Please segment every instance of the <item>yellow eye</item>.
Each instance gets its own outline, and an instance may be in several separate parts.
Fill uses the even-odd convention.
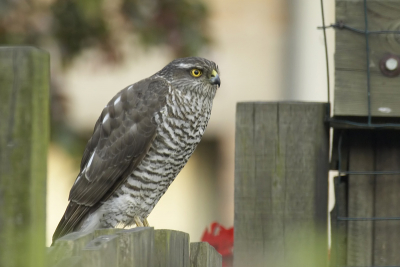
[[[196,78],[201,76],[202,75],[202,71],[198,69],[192,69],[190,72],[193,77],[197,77]]]

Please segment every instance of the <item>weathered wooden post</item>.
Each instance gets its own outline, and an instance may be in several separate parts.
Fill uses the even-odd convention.
[[[45,226],[46,172],[47,150],[49,135],[49,55],[44,51],[31,47],[0,47],[0,54],[0,241],[0,266],[14,267],[29,266],[45,266]]]
[[[238,103],[237,108],[236,121],[235,176],[234,267],[250,266],[254,267],[265,266],[308,266],[322,267],[327,266],[328,243],[327,238],[329,137],[329,129],[325,121],[329,108],[326,103],[275,103]]]
[[[119,247],[119,241],[117,235],[104,235],[96,238],[89,242],[83,250],[82,253],[82,266],[87,267],[107,267],[114,266],[119,267],[119,252],[118,254]]]
[[[128,230],[126,230],[118,234],[120,237],[120,250],[119,254],[120,260],[120,267],[149,267],[154,266],[155,257],[154,248],[154,229],[151,227],[139,227]]]
[[[56,241],[54,246],[48,249],[48,267],[88,267],[92,266],[99,267],[103,266],[124,267],[222,267],[222,256],[211,246],[205,242],[190,243],[190,254],[189,251],[189,235],[183,232],[171,230],[155,230],[151,227],[137,227],[130,229],[99,229],[89,233],[71,233],[62,237]]]
[[[380,1],[368,0],[336,0],[336,21],[335,82],[334,116],[331,120],[331,125],[334,129],[331,169],[339,171],[341,182],[337,184],[335,216],[332,220],[332,266],[396,266],[400,264],[399,249],[400,245],[400,207],[394,204],[400,201],[399,193],[400,187],[400,96],[399,92],[400,56],[399,34],[400,30],[398,11],[400,7],[400,1],[384,0]]]
[[[195,242],[190,244],[190,267],[218,267],[222,266],[222,257],[216,250],[216,249],[206,242]]]
[[[189,252],[189,235],[183,232],[170,230],[156,230],[154,234],[154,247],[155,251],[154,266],[159,267],[189,267],[190,263]]]

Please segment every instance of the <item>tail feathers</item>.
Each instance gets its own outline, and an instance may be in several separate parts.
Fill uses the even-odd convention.
[[[87,215],[90,209],[90,207],[77,204],[77,203],[70,202],[55,231],[53,235],[52,242],[52,246],[53,246],[57,239],[61,238],[67,234],[78,230],[83,218]]]

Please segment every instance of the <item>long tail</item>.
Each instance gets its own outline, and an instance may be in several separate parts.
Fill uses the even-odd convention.
[[[83,218],[87,215],[91,207],[81,205],[71,202],[70,202],[56,229],[53,235],[52,242],[52,246],[53,246],[56,240],[67,234],[78,230]]]

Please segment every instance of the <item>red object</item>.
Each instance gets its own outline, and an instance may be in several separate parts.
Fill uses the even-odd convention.
[[[207,242],[212,246],[222,255],[223,263],[223,267],[228,267],[233,266],[233,253],[234,231],[234,227],[227,229],[215,222],[211,224],[210,232],[206,227],[201,240],[204,242]]]

